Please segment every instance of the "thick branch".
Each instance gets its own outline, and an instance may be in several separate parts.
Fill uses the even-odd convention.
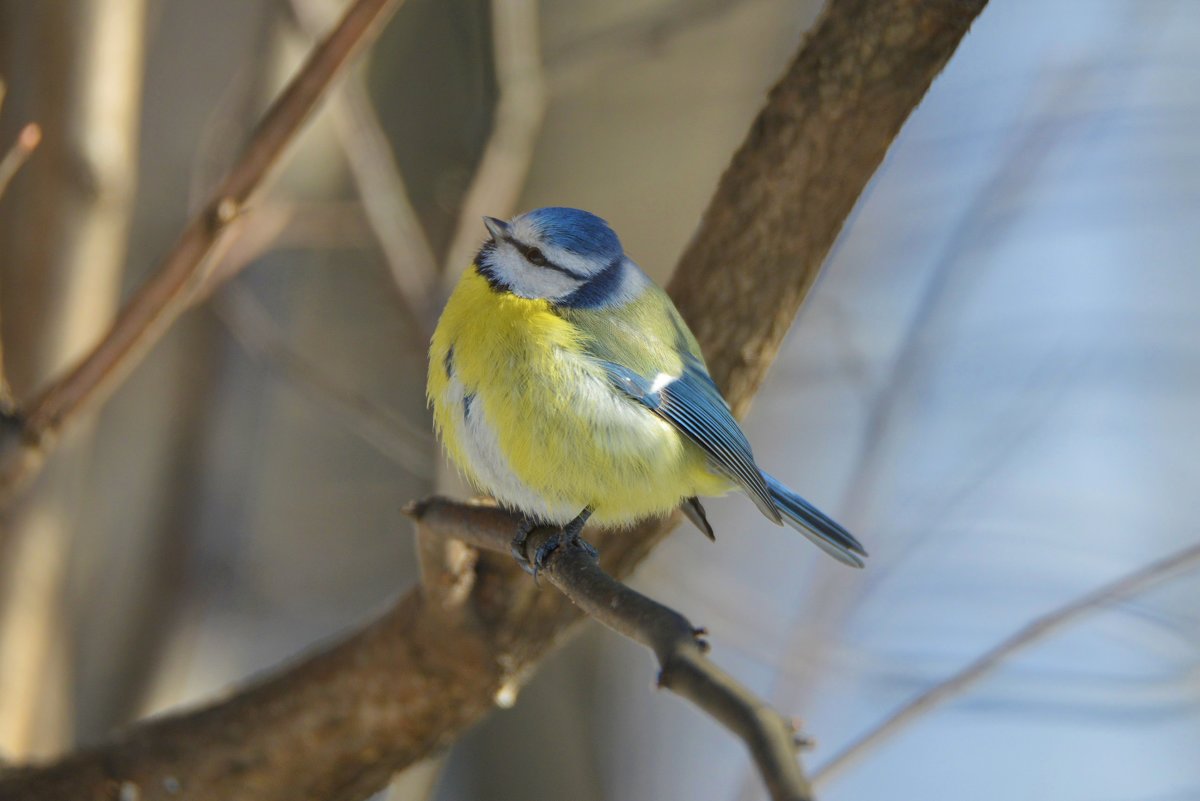
[[[341,73],[349,59],[369,42],[402,0],[357,0],[348,9],[335,29],[313,50],[309,58],[268,111],[243,152],[205,207],[192,219],[158,269],[125,306],[105,336],[79,364],[55,380],[20,411],[21,426],[18,434],[2,433],[0,443],[0,496],[8,496],[38,469],[59,430],[82,410],[101,402],[185,310],[204,283],[206,265],[226,233],[291,144],[332,81]]]
[[[745,412],[840,229],[909,113],[919,102],[987,0],[832,0],[781,80],[726,171],[669,289],[702,345],[714,377],[739,415]]]
[[[162,782],[172,777],[198,797],[223,797],[235,780],[239,796],[257,799],[356,799],[381,786],[390,771],[405,767],[456,736],[490,708],[498,691],[517,686],[580,617],[580,611],[557,593],[541,592],[506,559],[482,554],[462,622],[448,624],[413,591],[379,622],[213,706],[142,724],[102,747],[45,768],[26,768],[0,775],[0,798],[87,799],[103,797],[102,782],[138,781],[145,799],[165,798]],[[832,0],[795,62],[779,82],[726,175],[670,289],[693,326],[733,407],[745,409],[842,222],[902,124],[986,0]],[[649,522],[630,531],[593,533],[605,571],[619,578],[627,574],[673,526],[673,520]],[[444,535],[471,542],[483,531],[511,531],[511,519],[495,509],[477,508]],[[430,508],[424,508],[423,525],[430,526]]]

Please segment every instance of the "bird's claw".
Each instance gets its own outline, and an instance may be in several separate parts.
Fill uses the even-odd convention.
[[[510,547],[514,558],[524,571],[530,574],[536,581],[539,573],[547,564],[552,555],[561,547],[579,547],[590,557],[594,559],[599,555],[597,549],[579,536],[585,516],[581,516],[549,536],[539,545],[531,561],[527,554],[527,541],[530,533],[539,525],[535,522],[526,520],[521,523]]]
[[[526,545],[529,534],[538,526],[534,521],[526,519],[519,524],[517,532],[510,544],[511,554],[524,571],[536,577],[537,570],[527,557],[526,550]]]
[[[553,534],[545,539],[545,540],[537,549],[534,555],[532,573],[536,582],[538,572],[545,567],[550,556],[559,548],[562,543],[563,537],[561,531]]]

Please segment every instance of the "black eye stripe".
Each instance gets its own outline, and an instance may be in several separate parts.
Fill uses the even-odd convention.
[[[577,281],[584,282],[588,281],[588,276],[558,265],[548,260],[540,249],[525,244],[515,240],[510,240],[526,260],[537,266],[551,269],[566,275]]]

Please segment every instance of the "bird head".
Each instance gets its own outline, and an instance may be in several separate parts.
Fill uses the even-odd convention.
[[[592,307],[605,305],[618,298],[624,288],[630,288],[629,274],[639,272],[625,256],[618,237],[603,219],[586,211],[562,207],[547,207],[528,212],[507,221],[485,216],[484,222],[491,236],[480,251],[475,267],[494,289],[530,299],[544,299],[559,305]]]

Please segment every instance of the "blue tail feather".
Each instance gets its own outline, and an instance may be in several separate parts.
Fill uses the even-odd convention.
[[[862,545],[844,528],[769,474],[763,473],[771,498],[786,522],[831,556],[844,564],[860,568],[864,566],[863,558],[868,555]]]

